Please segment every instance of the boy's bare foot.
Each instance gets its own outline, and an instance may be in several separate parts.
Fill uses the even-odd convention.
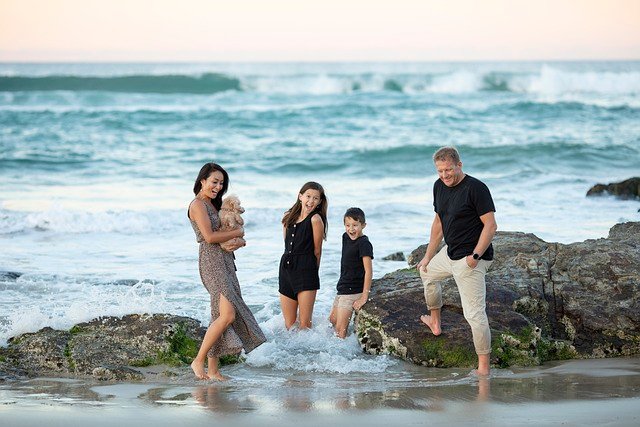
[[[437,336],[441,334],[441,328],[439,322],[438,322],[429,315],[424,315],[420,317],[420,319],[424,324],[428,326],[434,335]]]
[[[197,379],[201,380],[205,380],[209,378],[205,373],[203,364],[198,362],[195,359],[190,365]]]
[[[230,379],[229,378],[224,376],[218,371],[214,372],[212,372],[207,375],[207,378],[211,380],[221,381],[222,382],[227,381]]]

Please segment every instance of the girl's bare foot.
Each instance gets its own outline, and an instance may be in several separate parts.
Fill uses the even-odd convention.
[[[195,359],[190,365],[197,379],[202,380],[208,379],[209,378],[206,374],[205,372],[203,363],[199,362]]]
[[[420,317],[420,319],[424,324],[428,326],[434,335],[437,336],[441,334],[441,330],[440,323],[433,318],[432,316],[428,315],[424,315]]]

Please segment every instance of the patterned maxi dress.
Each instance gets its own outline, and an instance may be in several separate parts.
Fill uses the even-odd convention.
[[[242,298],[240,287],[237,277],[233,253],[222,250],[218,243],[206,243],[196,223],[190,219],[197,240],[200,244],[199,251],[199,269],[202,282],[210,295],[211,305],[211,324],[219,317],[219,302],[221,293],[235,307],[235,320],[225,331],[221,337],[208,352],[208,357],[218,357],[231,354],[239,354],[243,348],[248,353],[266,341],[265,337],[252,313]],[[220,224],[218,213],[214,208],[205,203],[213,231],[219,230]]]

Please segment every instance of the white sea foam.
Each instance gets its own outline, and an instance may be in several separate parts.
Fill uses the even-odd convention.
[[[460,71],[449,74],[447,74],[434,77],[433,82],[425,89],[429,92],[440,93],[465,93],[479,91],[482,87],[482,74],[468,71]]]
[[[327,321],[320,321],[310,330],[295,330],[286,331],[281,316],[275,316],[261,325],[267,337],[267,342],[256,349],[247,356],[247,363],[252,366],[259,367],[270,367],[276,370],[284,371],[325,372],[343,373],[358,372],[384,372],[389,366],[394,365],[395,361],[386,356],[364,356],[356,338],[353,333],[344,340],[335,336]]]
[[[33,332],[47,326],[56,329],[65,330],[78,323],[88,321],[101,316],[121,316],[133,313],[156,313],[167,312],[166,293],[157,289],[155,284],[148,282],[139,282],[132,286],[94,285],[87,281],[78,281],[72,278],[66,278],[35,276],[21,276],[15,284],[8,285],[0,299],[0,303],[7,311],[0,326],[0,345],[5,345],[8,338],[24,333]]]
[[[148,233],[150,229],[168,231],[185,225],[184,211],[164,211],[152,210],[140,212],[128,211],[87,212],[64,209],[58,206],[53,206],[52,208],[38,212],[22,212],[10,210],[0,209],[0,234],[10,234],[30,230],[47,231],[59,233],[118,233],[129,234]]]
[[[548,94],[585,93],[608,94],[619,95],[640,94],[640,72],[569,72],[545,65],[541,69],[539,75],[532,76],[526,91],[530,93]]]

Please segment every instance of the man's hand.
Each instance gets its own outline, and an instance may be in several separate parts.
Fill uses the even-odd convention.
[[[473,269],[478,266],[479,260],[474,259],[472,255],[468,255],[466,258],[466,262],[469,267],[469,268]]]
[[[419,273],[420,272],[427,272],[427,266],[430,260],[425,256],[417,265],[416,267]]]

